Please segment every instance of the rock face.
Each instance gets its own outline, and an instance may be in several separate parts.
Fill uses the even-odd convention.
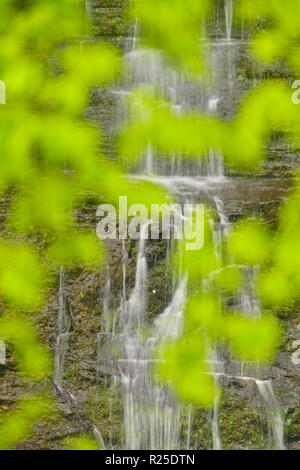
[[[60,390],[51,383],[45,385],[46,389],[57,398],[57,410],[50,418],[38,423],[31,438],[17,447],[21,449],[58,449],[68,447],[70,437],[83,433],[92,433],[95,427],[99,429],[107,447],[118,449],[123,447],[123,409],[118,387],[112,385],[111,375],[118,371],[114,359],[108,368],[105,358],[113,344],[108,336],[98,337],[104,326],[104,295],[108,269],[100,269],[96,272],[75,268],[66,272],[64,294],[72,320],[69,348],[66,358],[63,386]],[[272,141],[267,150],[269,158],[262,169],[244,178],[232,169],[227,169],[227,175],[237,177],[218,189],[230,221],[235,221],[247,214],[262,215],[272,226],[276,226],[278,207],[293,185],[292,172],[299,163],[300,153],[298,147],[289,148],[279,141]],[[265,448],[269,446],[267,421],[262,401],[253,384],[233,378],[221,378],[223,390],[220,406],[219,428],[224,449]],[[284,429],[286,444],[291,449],[300,449],[300,365],[298,359],[300,355],[300,306],[296,305],[273,313],[282,320],[284,334],[280,351],[268,374],[271,379],[284,416]],[[126,0],[94,0],[87,2],[87,12],[93,23],[93,40],[101,39],[122,46],[130,28],[125,16]],[[160,240],[147,245],[146,254],[149,273],[147,319],[152,318],[163,311],[170,299],[170,274],[167,268],[167,245]],[[106,132],[105,143],[105,154],[113,158],[115,152],[113,132],[115,127],[116,96],[108,90],[97,88],[91,92],[91,102],[85,117],[95,119]],[[8,349],[6,364],[0,364],[0,413],[11,409],[22,395],[32,388],[18,376],[11,354]],[[57,332],[59,272],[54,274],[54,285],[49,289],[48,299],[45,309],[36,315],[37,328],[49,349],[54,352]],[[182,422],[181,435],[182,443],[186,443],[188,431],[191,447],[195,449],[212,448],[211,415],[201,409],[195,410],[189,432],[187,423]],[[123,249],[120,242],[110,244],[108,263],[111,282],[110,311],[115,313],[119,306],[122,290],[122,265]],[[240,78],[240,89],[236,91],[236,100],[250,87],[255,85],[257,77],[246,51],[241,51],[237,73]],[[95,229],[97,200],[91,200],[77,210],[78,224]],[[133,288],[135,279],[136,243],[127,241],[127,290]],[[2,232],[9,207],[9,198],[0,201],[0,227]],[[223,117],[230,119],[230,109],[236,108],[225,100],[219,111]],[[211,202],[211,193],[199,191],[193,200]],[[287,76],[288,72],[282,68],[263,73]],[[100,343],[103,362],[96,361]],[[122,346],[117,342],[115,352]]]

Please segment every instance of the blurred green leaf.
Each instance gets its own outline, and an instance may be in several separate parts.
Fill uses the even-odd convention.
[[[43,345],[42,346],[35,333],[31,324],[27,321],[20,318],[8,317],[3,316],[0,320],[0,337],[8,343],[12,343],[16,356],[19,367],[21,373],[35,379],[47,378],[52,372],[52,362],[49,354]]]
[[[205,23],[204,18],[207,17],[211,2],[207,0],[186,0],[183,2],[180,0],[133,0],[130,7],[130,15],[134,22],[137,17],[145,32],[145,41],[148,46],[160,49],[161,48],[176,62],[180,65],[185,67],[187,71],[196,75],[202,71],[201,48],[199,40],[204,34]]]
[[[246,318],[241,316],[234,315],[228,317],[224,323],[226,330],[226,335],[229,340],[229,346],[240,359],[248,361],[256,361],[260,362],[265,361],[269,357],[273,357],[279,344],[279,331],[278,324],[274,317],[267,315],[257,319]]]
[[[42,294],[41,290],[44,273],[42,272],[42,268],[36,254],[33,249],[26,245],[14,243],[10,243],[2,241],[0,244],[0,290],[2,295],[10,302],[21,307],[37,306],[42,299]]]
[[[180,338],[176,344],[165,348],[162,354],[162,361],[159,367],[159,371],[166,380],[171,381],[175,388],[177,394],[184,400],[203,406],[211,406],[215,397],[218,392],[212,376],[208,372],[207,365],[205,361],[207,353],[203,339],[200,335],[196,337]]]
[[[86,436],[80,436],[82,437],[77,437],[71,438],[67,444],[66,448],[69,450],[78,451],[99,451],[99,446],[96,440],[90,437]]]
[[[52,410],[52,404],[46,396],[37,396],[24,399],[19,403],[15,411],[5,416],[0,426],[0,450],[11,450],[21,441],[29,437],[37,420],[43,417],[44,419]]]
[[[247,265],[262,265],[268,258],[272,250],[272,239],[266,227],[259,225],[256,220],[256,224],[255,222],[245,224],[241,223],[236,225],[230,236],[229,241],[230,251],[236,263]]]
[[[85,233],[71,234],[66,234],[64,239],[59,239],[50,249],[50,253],[52,257],[57,263],[57,264],[66,266],[71,264],[75,264],[98,268],[104,261],[104,248],[97,238],[95,233],[90,233]],[[66,240],[68,241],[66,245]]]

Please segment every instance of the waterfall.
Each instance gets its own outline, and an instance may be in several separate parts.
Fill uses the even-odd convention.
[[[126,339],[123,353],[126,360],[122,362],[120,378],[123,392],[125,440],[125,449],[173,449],[180,448],[180,418],[184,412],[181,405],[172,395],[166,387],[153,385],[150,374],[151,364],[150,360],[156,347],[167,339],[175,339],[182,331],[184,319],[183,314],[188,279],[184,276],[174,291],[172,300],[165,310],[154,322],[152,333],[143,345],[139,332],[130,330],[134,327],[133,317],[137,321],[136,326],[140,329],[145,308],[145,299],[143,293],[147,288],[145,249],[144,241],[140,240],[139,250],[137,259],[135,287],[121,312],[121,333]],[[208,110],[212,114],[216,113],[221,94],[218,81],[225,81],[219,75],[220,65],[223,55],[217,44],[211,61],[214,73],[214,84],[208,92],[204,89],[200,90],[180,76],[173,70],[165,67],[162,57],[158,52],[134,48],[125,55],[130,68],[127,90],[117,90],[121,99],[130,92],[130,87],[142,84],[146,85],[155,83],[162,95],[167,95],[172,101],[175,111],[179,113],[194,106],[195,102],[199,103],[201,109]],[[171,158],[171,166],[160,160],[149,145],[146,150],[145,159],[139,171],[145,179],[145,173],[155,180],[157,173],[164,176],[163,183],[178,195],[178,185],[186,184],[181,190],[181,199],[183,203],[189,201],[191,186],[198,184],[194,177],[186,179],[186,174],[223,178],[224,168],[222,155],[212,150],[205,157],[201,156],[192,166],[178,156]],[[221,443],[218,422],[219,403],[216,397],[212,423],[215,449],[221,449]],[[220,213],[220,219],[218,240],[220,245],[223,231],[226,224],[222,202],[216,198],[216,204]],[[193,408],[189,407],[186,419],[188,423],[188,434],[187,443],[189,447],[193,415]],[[230,58],[227,63],[232,64],[231,52],[226,50]],[[208,183],[203,179],[202,185],[206,188]],[[229,73],[225,80],[232,78]]]
[[[168,386],[162,385],[155,375],[155,367],[158,361],[157,350],[166,340],[172,341],[181,334],[184,324],[184,309],[187,293],[187,279],[183,272],[180,280],[173,276],[172,298],[165,310],[152,322],[147,316],[149,282],[147,260],[147,235],[149,221],[140,226],[140,236],[136,248],[135,285],[130,293],[126,280],[128,258],[124,240],[122,244],[122,293],[120,305],[114,317],[113,325],[105,328],[98,336],[98,370],[105,374],[112,370],[114,375],[113,382],[120,385],[124,411],[124,448],[133,450],[144,449],[154,449],[169,450],[192,446],[193,406],[185,407],[172,393]],[[210,80],[200,85],[192,82],[165,63],[163,56],[160,52],[138,47],[138,24],[135,24],[133,37],[128,40],[125,49],[125,57],[128,64],[128,70],[123,82],[113,92],[118,99],[119,123],[129,113],[124,110],[124,97],[128,97],[134,88],[141,85],[155,85],[159,95],[168,97],[175,112],[179,114],[189,109],[204,111],[217,116],[222,109],[231,108],[236,85],[235,62],[239,42],[232,40],[234,0],[225,0],[226,40],[205,40],[209,50],[209,62],[212,70]],[[153,181],[165,186],[181,204],[203,200],[211,205],[217,217],[211,221],[216,256],[219,270],[234,265],[234,260],[229,259],[226,240],[230,230],[230,223],[220,189],[231,182],[225,175],[223,155],[215,149],[210,149],[206,155],[200,155],[188,161],[177,154],[166,160],[149,144],[145,150],[142,163],[138,167],[130,168],[131,174],[136,178]],[[244,376],[245,367],[249,364],[231,360],[218,346],[211,345],[212,357],[207,359],[215,368],[213,374],[216,382],[222,377],[255,384],[264,404],[275,447],[280,449],[284,448],[282,424],[279,405],[276,400],[271,381],[260,381],[257,374]],[[237,310],[247,316],[255,318],[260,316],[261,310],[255,289],[258,268],[253,269],[247,266],[238,266],[244,277],[244,282],[235,300]],[[217,396],[208,418],[212,429],[213,449],[223,449],[219,422],[220,402]],[[110,281],[108,275],[104,293],[103,311],[105,316],[110,314]],[[182,421],[187,422],[187,437],[183,445],[181,435]],[[213,279],[204,279],[202,287],[209,290],[213,288]],[[168,253],[172,251],[172,239],[168,244]]]
[[[64,270],[62,266],[60,269],[60,283],[58,295],[58,333],[56,342],[55,355],[55,375],[54,382],[57,387],[61,389],[62,383],[62,379],[64,371],[65,356],[69,348],[69,340],[71,325],[71,318],[69,313],[66,307],[66,302],[64,290]]]

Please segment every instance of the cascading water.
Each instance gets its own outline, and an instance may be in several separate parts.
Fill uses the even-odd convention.
[[[141,340],[139,329],[142,323],[141,318],[145,311],[145,299],[142,293],[146,291],[146,276],[145,243],[141,236],[137,261],[135,286],[131,295],[124,308],[120,310],[122,342],[124,341],[123,353],[126,359],[122,361],[120,379],[123,392],[124,406],[125,447],[132,449],[146,448],[157,449],[174,449],[180,447],[180,433],[182,409],[180,404],[165,387],[154,386],[151,381],[149,357],[153,355],[153,348],[167,339],[176,338],[183,327],[183,316],[187,279],[183,278],[174,293],[170,304],[154,323],[153,336],[149,336],[144,346]],[[175,110],[180,113],[182,109],[188,108],[197,101],[200,108],[215,114],[220,98],[209,97],[205,90],[198,90],[173,71],[165,68],[160,53],[136,49],[126,55],[131,71],[130,80],[133,85],[157,83],[162,94],[167,94],[173,101]],[[139,170],[143,173],[140,177],[145,178],[145,174],[151,175],[152,180],[157,181],[157,173],[165,175],[163,183],[177,194],[177,184],[187,183],[181,194],[183,203],[189,201],[191,184],[198,186],[198,181],[194,177],[186,179],[184,173],[201,174],[223,179],[224,169],[222,157],[211,150],[204,163],[202,158],[191,168],[184,165],[184,161],[175,157],[170,168],[153,153],[152,148],[148,145],[143,167]],[[222,448],[218,428],[218,402],[216,398],[213,419],[214,448]],[[187,442],[190,442],[191,427],[193,410],[190,406],[186,418],[188,423]],[[217,66],[215,71],[217,80],[219,64],[215,57],[221,56],[218,44],[212,63]],[[204,177],[200,183],[206,191],[208,182]],[[119,90],[119,96],[125,96],[130,92],[130,90]],[[210,92],[217,97],[215,85]],[[136,320],[135,326],[132,317]]]
[[[222,445],[219,428],[218,424],[219,410],[219,399],[216,397],[214,400],[213,416],[212,423],[213,444],[213,449],[216,450],[220,450],[222,449]]]
[[[136,267],[135,285],[131,293],[127,293],[126,274],[128,255],[123,241],[122,275],[122,294],[120,306],[111,325],[108,321],[99,336],[98,364],[99,370],[106,371],[110,368],[115,372],[114,382],[120,383],[124,409],[124,449],[174,449],[182,447],[181,430],[183,418],[187,424],[187,435],[186,446],[190,449],[193,414],[193,407],[185,408],[173,395],[169,389],[153,379],[157,347],[165,341],[174,339],[179,336],[184,324],[183,314],[187,289],[187,280],[184,276],[179,282],[175,277],[172,299],[165,311],[150,325],[146,317],[148,284],[147,267],[147,242],[148,222],[140,227]],[[234,0],[225,0],[226,39],[215,41],[208,44],[212,74],[209,86],[198,87],[165,65],[160,52],[137,48],[137,38],[138,24],[134,28],[133,38],[127,41],[125,49],[129,72],[124,85],[113,92],[119,97],[120,122],[124,117],[123,97],[131,93],[131,89],[139,85],[155,85],[162,96],[167,95],[172,102],[175,113],[180,113],[187,109],[196,109],[216,114],[220,105],[229,108],[233,108],[235,81],[234,65],[239,43],[232,39]],[[202,201],[209,202],[215,209],[218,222],[212,222],[216,256],[222,267],[227,235],[231,228],[220,193],[220,188],[231,182],[224,176],[224,167],[222,155],[215,151],[192,161],[185,160],[176,155],[168,161],[160,158],[149,144],[142,165],[134,169],[136,178],[149,179],[167,187],[181,203]],[[255,377],[244,376],[244,369],[249,365],[226,359],[215,347],[209,360],[214,366],[214,375],[216,382],[221,376],[256,384],[265,408],[275,448],[284,449],[282,422],[279,407],[270,381],[262,381]],[[239,293],[237,301],[238,307],[246,316],[260,316],[260,308],[254,288],[256,273],[248,267],[242,266],[245,282]],[[221,435],[218,424],[220,403],[216,397],[211,415],[211,421],[214,449],[222,449]],[[103,312],[109,317],[109,300],[110,282],[108,276],[104,294]],[[210,288],[211,278],[204,282],[206,288]],[[225,260],[232,264],[233,260]]]
[[[111,294],[111,282],[109,270],[109,266],[107,269],[107,279],[104,290],[103,299],[103,316],[105,327],[105,332],[109,332],[111,328],[110,329],[111,319],[111,310],[110,306]]]

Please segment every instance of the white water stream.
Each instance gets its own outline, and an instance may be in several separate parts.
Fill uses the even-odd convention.
[[[225,9],[226,29],[226,37],[228,41],[230,41],[232,37],[232,26],[233,20],[234,4],[234,0],[225,0]]]
[[[55,375],[54,382],[57,387],[60,388],[62,387],[62,382],[64,370],[65,358],[67,352],[69,347],[69,341],[71,324],[71,320],[70,315],[66,307],[66,300],[64,290],[64,270],[62,266],[60,269],[60,285],[58,295],[58,332],[56,344],[55,355]]]

